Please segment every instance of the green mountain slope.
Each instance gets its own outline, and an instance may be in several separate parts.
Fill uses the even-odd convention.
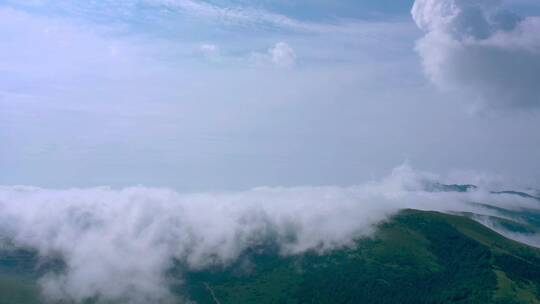
[[[507,239],[465,216],[410,210],[404,210],[387,222],[381,224],[374,238],[358,240],[354,248],[339,249],[321,254],[313,252],[302,255],[283,257],[278,254],[276,246],[254,248],[244,254],[235,264],[210,270],[186,272],[179,267],[171,271],[171,276],[182,275],[183,284],[170,288],[182,298],[188,298],[200,304],[233,303],[436,303],[540,303],[540,250]],[[0,303],[42,303],[38,297],[37,278],[45,271],[62,267],[58,261],[47,262],[38,261],[34,253],[22,250],[8,250],[0,254]]]
[[[540,251],[507,239],[465,217],[438,213],[407,210],[381,226],[375,238],[358,241],[357,248],[339,250],[321,255],[313,253],[297,257],[278,257],[273,251],[265,250],[250,252],[236,264],[226,268],[189,274],[187,282],[189,293],[197,303],[310,303],[540,303]]]

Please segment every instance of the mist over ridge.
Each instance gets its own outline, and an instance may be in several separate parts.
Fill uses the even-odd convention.
[[[66,263],[65,271],[44,275],[40,281],[43,293],[48,299],[71,299],[79,301],[97,296],[110,300],[129,299],[134,302],[168,301],[171,296],[167,288],[170,282],[166,274],[176,260],[190,270],[231,263],[247,248],[275,241],[283,255],[297,254],[313,250],[321,252],[353,245],[358,238],[370,237],[376,226],[400,210],[408,208],[449,212],[467,212],[502,216],[497,211],[471,203],[480,202],[511,210],[540,210],[540,203],[535,199],[508,194],[495,194],[486,189],[466,186],[456,189],[441,187],[434,175],[416,171],[405,165],[395,169],[390,175],[382,180],[349,187],[256,188],[252,190],[240,192],[184,194],[168,189],[137,187],[121,189],[99,188],[55,190],[20,186],[5,186],[0,188],[0,231],[5,241],[17,247],[36,249],[42,257],[58,256]]]

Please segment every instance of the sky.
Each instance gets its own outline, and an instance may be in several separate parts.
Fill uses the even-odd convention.
[[[0,0],[0,129],[0,184],[59,188],[103,186],[122,187],[138,185],[172,188],[182,192],[244,190],[260,186],[348,186],[383,177],[403,163],[463,182],[498,180],[537,187],[540,177],[540,85],[540,3],[535,0],[503,1],[428,0],[304,1],[266,0],[134,0],[102,1]]]

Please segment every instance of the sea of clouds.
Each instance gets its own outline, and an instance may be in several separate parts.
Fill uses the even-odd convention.
[[[426,186],[434,182],[437,176],[416,171],[407,166],[400,166],[382,180],[349,187],[258,188],[241,192],[182,194],[170,189],[137,187],[121,189],[102,188],[56,190],[19,186],[0,186],[0,231],[5,239],[16,246],[36,249],[41,257],[58,256],[67,264],[63,273],[48,273],[39,280],[44,297],[51,300],[68,299],[78,301],[94,297],[108,301],[120,300],[132,303],[165,303],[174,301],[169,289],[171,283],[166,274],[178,260],[190,270],[231,263],[247,248],[263,243],[270,238],[278,243],[283,255],[297,254],[310,250],[324,251],[352,245],[357,238],[370,236],[379,224],[400,210],[406,208],[452,212],[474,212],[497,215],[493,211],[469,203],[482,202],[509,209],[540,209],[537,201],[513,195],[494,194],[480,188],[463,193],[458,192],[426,191]]]

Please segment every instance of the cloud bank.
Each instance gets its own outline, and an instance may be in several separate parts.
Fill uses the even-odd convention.
[[[417,43],[417,50],[421,57],[426,74],[436,85],[442,88],[466,92],[466,97],[478,106],[501,109],[516,108],[528,108],[540,106],[540,87],[538,83],[540,76],[540,16],[521,17],[501,7],[501,1],[485,0],[479,1],[457,0],[416,0],[412,9],[412,16],[417,25],[425,34]]]
[[[434,176],[402,166],[382,181],[347,187],[259,188],[244,192],[183,194],[171,190],[139,187],[116,190],[105,188],[54,190],[18,186],[0,187],[0,232],[16,245],[37,249],[41,256],[60,255],[67,265],[65,272],[57,274],[49,273],[40,280],[44,296],[53,300],[66,299],[79,301],[96,297],[104,301],[119,300],[132,303],[167,302],[173,301],[168,289],[171,283],[165,274],[177,260],[192,270],[229,263],[239,256],[246,248],[272,240],[279,244],[282,254],[295,254],[311,250],[326,250],[351,245],[356,238],[369,236],[376,225],[401,209],[408,208],[448,211],[479,211],[478,207],[467,203],[473,201],[485,201],[508,208],[537,208],[537,202],[520,197],[492,195],[481,190],[466,193],[448,192],[426,192],[425,186]],[[484,213],[494,211],[480,210]]]

